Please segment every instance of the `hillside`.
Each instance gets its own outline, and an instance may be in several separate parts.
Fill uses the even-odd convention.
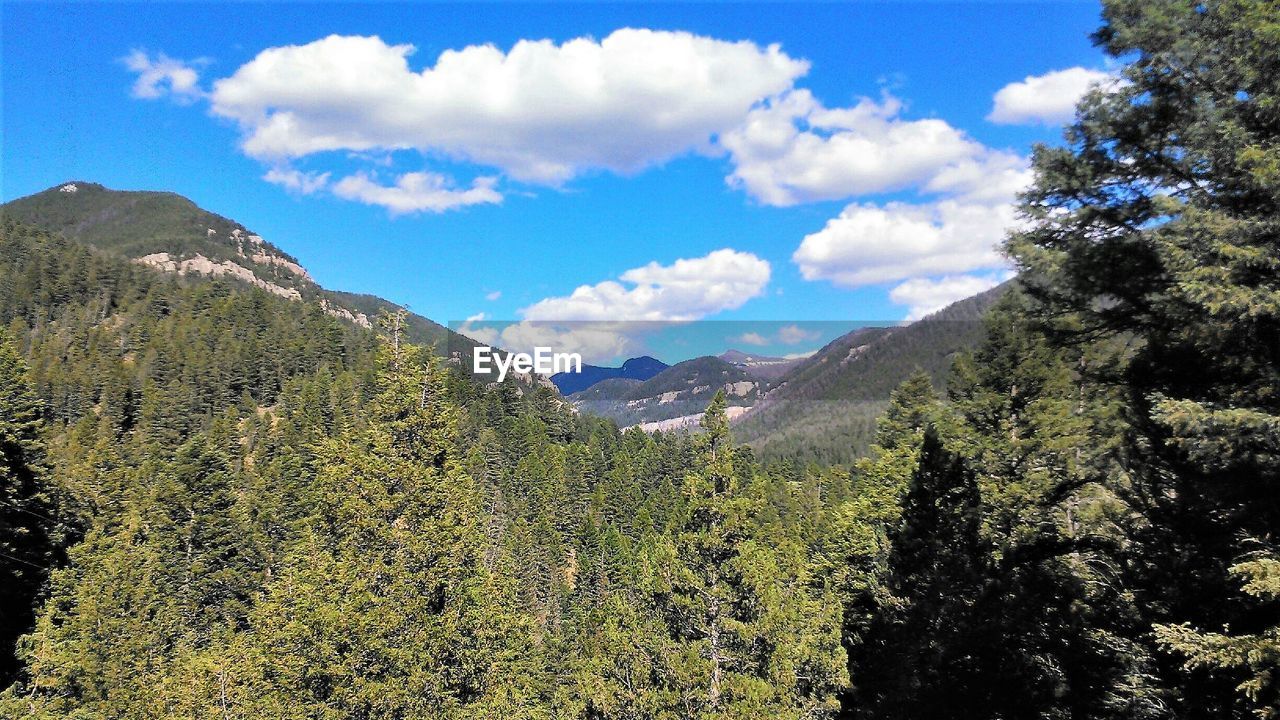
[[[581,412],[611,418],[624,427],[700,414],[704,411],[716,391],[724,389],[729,407],[750,407],[757,399],[764,385],[743,369],[715,357],[706,356],[677,363],[644,382],[620,378],[605,380],[584,391],[569,395],[568,400]]]
[[[172,192],[114,190],[97,183],[73,181],[0,205],[0,217],[37,228],[171,274],[222,278],[249,285],[286,299],[317,305],[327,314],[368,329],[381,311],[395,312],[401,307],[379,297],[328,290],[318,285],[295,258],[236,221],[203,209],[187,198]],[[451,347],[468,347],[474,344],[424,317],[408,314],[405,334],[414,342],[429,345],[442,355]]]
[[[883,410],[891,392],[917,369],[925,371],[939,388],[944,385],[952,361],[957,352],[975,347],[983,336],[982,315],[1008,287],[1008,283],[976,296],[959,301],[919,321],[903,326],[858,329],[833,341],[778,380],[755,407],[735,422],[734,435],[765,457],[815,459],[833,462],[848,461],[866,451],[874,431],[876,418]]]

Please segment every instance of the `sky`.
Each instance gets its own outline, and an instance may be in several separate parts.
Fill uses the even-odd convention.
[[[911,320],[1009,277],[996,244],[1015,223],[1014,196],[1030,181],[1029,156],[1034,143],[1059,143],[1075,102],[1093,83],[1107,83],[1109,64],[1088,36],[1100,23],[1097,3],[600,4],[78,3],[5,3],[0,6],[3,128],[0,198],[7,201],[76,179],[115,188],[174,191],[249,228],[296,257],[324,287],[381,295],[441,323],[488,323],[510,342],[523,325],[564,321],[764,321],[779,331],[750,337],[757,351],[780,355],[811,351],[813,333],[781,331],[795,324]],[[590,347],[596,357],[615,356],[634,348]]]

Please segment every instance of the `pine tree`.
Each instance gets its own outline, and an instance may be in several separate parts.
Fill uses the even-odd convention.
[[[1257,633],[1244,635],[1196,631],[1187,624],[1156,626],[1156,635],[1161,645],[1184,656],[1189,669],[1246,669],[1250,673],[1237,688],[1249,701],[1255,715],[1263,720],[1272,720],[1280,716],[1280,622],[1274,621]],[[1263,552],[1231,568],[1234,575],[1245,580],[1244,592],[1265,602],[1280,602],[1280,558],[1274,553]]]
[[[457,411],[446,398],[443,375],[412,346],[389,341],[381,356],[380,390],[371,407],[372,420],[367,429],[321,443],[317,451],[318,474],[313,488],[315,513],[247,621],[250,628],[213,653],[212,667],[234,668],[229,692],[237,711],[256,717],[451,717],[488,716],[529,717],[542,703],[537,664],[531,661],[532,629],[516,607],[514,587],[487,569],[481,495],[472,478],[461,469],[457,435]],[[245,658],[240,665],[225,658]]]
[[[36,603],[50,566],[59,560],[58,537],[66,528],[53,517],[56,511],[49,482],[43,431],[42,404],[35,396],[28,380],[28,372],[6,332],[0,329],[0,687],[7,686],[14,678],[17,668],[15,644],[19,635],[30,630],[35,617]]]
[[[1116,467],[1108,485],[1136,514],[1126,528],[1132,561],[1124,583],[1134,591],[1147,638],[1153,623],[1214,627],[1227,624],[1240,633],[1263,629],[1256,599],[1240,593],[1228,569],[1248,551],[1245,538],[1266,537],[1280,526],[1280,435],[1280,259],[1280,167],[1276,105],[1280,92],[1280,8],[1268,0],[1220,0],[1198,3],[1116,0],[1106,3],[1098,44],[1125,64],[1118,81],[1087,96],[1067,132],[1067,147],[1038,149],[1034,162],[1036,178],[1023,206],[1031,225],[1007,244],[1034,304],[1028,311],[1058,347],[1123,348],[1086,369],[1091,380],[1121,389],[1125,424],[1115,439]],[[1243,670],[1187,670],[1180,658],[1161,652],[1155,673],[1173,714],[1187,718],[1241,717]]]
[[[667,656],[677,713],[712,717],[813,716],[835,711],[835,689],[842,684],[842,661],[838,648],[838,606],[831,595],[814,595],[807,583],[807,557],[791,538],[758,533],[753,524],[759,506],[743,489],[736,473],[723,391],[715,395],[702,419],[697,468],[685,477],[686,516],[682,526],[672,539],[660,544],[653,560],[659,572],[650,582],[674,643]]]
[[[945,450],[932,428],[924,433],[918,465],[903,501],[901,523],[893,529],[885,585],[892,599],[884,603],[851,657],[854,717],[885,718],[991,718],[991,708],[982,693],[990,685],[982,679],[979,655],[983,640],[977,629],[973,609],[983,591],[989,552],[980,534],[980,500],[975,476],[959,457]]]

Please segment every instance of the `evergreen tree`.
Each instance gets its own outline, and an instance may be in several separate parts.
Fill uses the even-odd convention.
[[[890,536],[891,547],[885,583],[891,599],[883,605],[851,658],[854,716],[884,718],[997,718],[984,694],[992,679],[982,677],[981,649],[984,642],[973,610],[984,590],[989,550],[980,534],[980,501],[976,479],[960,458],[944,449],[934,430],[928,428],[923,437],[919,463],[903,501],[901,521]]]
[[[1156,633],[1160,644],[1186,657],[1186,665],[1191,669],[1245,669],[1250,673],[1237,688],[1249,700],[1255,715],[1263,720],[1272,720],[1280,715],[1280,622],[1273,622],[1256,634],[1242,635],[1196,631],[1187,624],[1157,626]],[[1236,576],[1245,580],[1244,591],[1264,602],[1280,602],[1280,562],[1275,553],[1264,552],[1230,568]]]
[[[1089,345],[1104,359],[1086,368],[1090,380],[1122,389],[1124,423],[1115,443],[1117,468],[1107,484],[1136,514],[1124,530],[1131,541],[1125,578],[1143,616],[1137,632],[1148,638],[1152,623],[1227,626],[1247,634],[1264,629],[1267,613],[1238,588],[1228,569],[1247,552],[1246,537],[1268,537],[1280,523],[1280,443],[1274,430],[1280,423],[1280,163],[1276,158],[1280,125],[1274,110],[1280,89],[1280,8],[1268,0],[1218,0],[1198,3],[1116,0],[1106,3],[1098,44],[1125,64],[1119,82],[1090,94],[1082,103],[1063,148],[1039,148],[1034,159],[1036,178],[1023,207],[1032,224],[1008,242],[1034,304],[1029,311],[1057,347]],[[1243,717],[1245,710],[1235,687],[1245,681],[1246,670],[1188,668],[1174,654],[1160,653],[1155,673],[1171,714],[1187,718]]]
[[[366,430],[322,442],[317,451],[318,474],[313,488],[315,513],[248,619],[248,630],[211,653],[210,667],[230,668],[230,702],[239,712],[251,717],[411,717],[532,716],[541,705],[537,665],[532,662],[532,628],[517,610],[512,586],[486,568],[481,496],[471,477],[462,471],[457,443],[457,410],[449,403],[440,371],[420,358],[418,348],[389,341],[381,356],[380,390],[371,407],[372,422]]]
[[[0,329],[0,687],[8,686],[17,671],[16,643],[18,636],[30,629],[35,617],[36,603],[50,566],[59,560],[58,539],[64,528],[53,516],[56,511],[49,481],[43,438],[42,404],[35,396],[29,383],[27,369],[7,334]]]
[[[835,691],[841,686],[843,674],[838,646],[838,606],[831,595],[814,595],[807,583],[807,558],[788,537],[758,534],[752,523],[759,506],[744,492],[735,470],[723,390],[715,395],[702,419],[697,468],[685,477],[686,516],[682,528],[656,551],[657,575],[651,582],[673,643],[667,655],[676,713],[712,717],[811,717],[835,712]]]

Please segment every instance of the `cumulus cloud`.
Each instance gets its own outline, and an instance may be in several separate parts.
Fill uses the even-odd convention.
[[[629,173],[691,151],[709,149],[712,137],[737,125],[750,108],[763,99],[783,91],[808,70],[808,62],[788,57],[776,44],[763,48],[749,41],[731,42],[685,33],[626,28],[598,40],[580,38],[564,42],[520,40],[507,53],[489,44],[442,52],[433,65],[417,71],[410,66],[411,44],[390,45],[377,37],[332,36],[303,45],[269,48],[213,86],[212,112],[237,122],[244,132],[243,149],[261,159],[294,158],[324,151],[374,151],[416,149],[494,167],[520,181],[557,185],[590,168]]]
[[[550,348],[555,352],[579,353],[587,363],[600,362],[628,355],[638,348],[646,328],[622,323],[559,323],[523,321],[506,325],[492,334],[490,344],[510,351],[532,353],[536,347]]]
[[[983,152],[939,168],[925,181],[916,186],[917,191],[929,198],[918,202],[851,203],[816,232],[806,235],[791,257],[807,280],[824,280],[847,288],[906,279],[1004,268],[1008,264],[998,248],[1008,231],[1017,227],[1016,195],[1030,183],[1032,175],[1027,158],[1012,153],[984,148]]]
[[[1077,103],[1093,85],[1113,80],[1113,76],[1106,72],[1079,67],[1073,67],[1036,76],[1028,76],[1023,81],[1011,83],[1000,89],[994,96],[993,109],[986,118],[992,122],[1004,124],[1035,124],[1054,125],[1072,121]]]
[[[747,332],[729,339],[730,341],[759,347],[768,345],[771,342],[766,337],[756,332]]]
[[[918,320],[957,301],[977,294],[994,287],[1011,276],[1008,272],[998,274],[946,276],[938,279],[918,278],[909,280],[893,288],[890,293],[890,300],[896,304],[909,306],[907,320]]]
[[[530,320],[667,321],[695,320],[717,312],[740,307],[749,300],[762,294],[770,278],[771,269],[768,262],[750,253],[721,248],[700,258],[680,259],[669,265],[661,265],[656,262],[624,272],[617,281],[609,280],[576,288],[570,295],[544,299],[522,310],[523,317]]]
[[[806,330],[796,325],[789,325],[781,328],[778,332],[778,339],[782,344],[793,345],[818,339],[822,334],[817,331],[812,331]]]
[[[721,136],[721,143],[729,152],[735,168],[727,181],[765,204],[781,206],[897,190],[928,181],[957,163],[976,162],[991,151],[944,121],[936,119],[906,120],[901,117],[903,106],[899,99],[887,94],[879,101],[865,98],[849,108],[826,108],[803,88],[782,95],[751,111],[742,125]]]
[[[1016,220],[1013,206],[1008,204],[988,204],[948,199],[927,203],[850,204],[819,231],[806,236],[792,256],[805,279],[826,280],[843,287],[853,287],[920,276],[963,272],[981,268],[1000,267],[1005,263],[996,246]]]
[[[392,186],[381,185],[364,173],[347,176],[335,183],[332,188],[333,194],[341,198],[384,207],[394,215],[422,212],[440,213],[450,209],[479,204],[494,204],[502,202],[502,195],[494,189],[496,177],[478,177],[469,189],[453,189],[451,180],[444,175],[428,172],[414,172],[401,175]]]
[[[126,67],[137,76],[131,90],[133,97],[143,99],[158,99],[167,95],[177,102],[186,104],[205,96],[199,85],[199,74],[194,66],[202,61],[188,62],[171,58],[161,52],[153,57],[145,51],[136,49],[120,60]]]
[[[480,342],[514,351],[531,352],[534,347],[548,347],[557,352],[579,352],[586,362],[600,362],[633,354],[643,346],[645,336],[674,322],[689,322],[724,310],[733,309],[764,293],[771,271],[769,263],[749,253],[723,248],[700,258],[680,259],[666,266],[655,262],[623,272],[618,279],[578,287],[569,295],[544,299],[520,310],[522,321],[476,325],[483,315],[469,319],[457,331]]]
[[[312,194],[327,187],[330,173],[321,173],[305,172],[289,167],[273,167],[264,175],[262,179],[273,184],[279,185],[292,192],[304,195]]]
[[[489,301],[495,301],[501,298],[503,292],[495,290],[490,292],[485,295],[485,299]]]

